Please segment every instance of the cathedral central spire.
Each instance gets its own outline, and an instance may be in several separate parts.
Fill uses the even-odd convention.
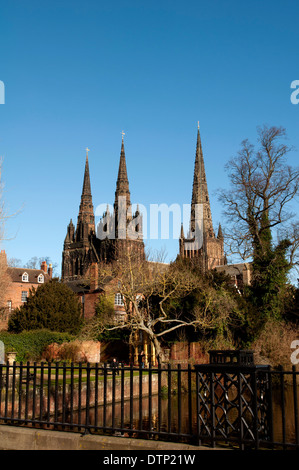
[[[208,190],[204,161],[199,126],[198,122],[197,139],[192,191],[190,226],[190,231],[185,239],[183,230],[182,228],[179,243],[180,256],[184,258],[192,258],[199,266],[203,273],[219,265],[225,264],[224,258],[223,243],[224,242],[221,227],[218,231],[218,237],[216,238],[213,229],[211,211]]]
[[[118,206],[118,198],[121,196],[126,198],[126,203],[127,209],[131,204],[130,200],[130,196],[129,183],[127,173],[126,161],[124,145],[124,134],[122,131],[122,141],[121,148],[119,165],[117,183],[116,181],[115,204],[114,203],[115,210]]]
[[[203,226],[204,234],[208,236],[214,236],[210,204],[205,169],[202,147],[199,126],[198,122],[197,142],[196,147],[196,153],[194,171],[192,194],[191,209],[191,230],[194,231],[195,227],[195,208],[197,204],[202,206]]]

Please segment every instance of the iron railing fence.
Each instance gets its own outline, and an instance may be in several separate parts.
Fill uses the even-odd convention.
[[[111,369],[105,365],[96,364],[52,363],[26,363],[0,364],[0,424],[35,427],[84,433],[95,433],[183,442],[212,446],[219,445],[258,449],[299,449],[298,406],[298,373],[294,365],[291,371],[273,370],[269,367],[210,364],[193,367],[174,366],[145,368],[121,365],[118,369]]]
[[[191,366],[184,369],[179,365],[175,370],[170,367],[145,368],[130,366],[126,367],[122,365],[117,369],[111,369],[106,365],[92,364],[38,363],[25,363],[0,365],[0,422],[12,425],[24,425],[59,430],[68,430],[80,432],[107,433],[131,437],[155,438],[186,442],[196,442],[196,413],[195,372]]]

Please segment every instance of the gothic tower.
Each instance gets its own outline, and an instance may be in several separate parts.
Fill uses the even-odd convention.
[[[98,261],[98,256],[94,247],[95,231],[95,224],[93,207],[89,172],[88,149],[87,149],[82,191],[76,230],[71,219],[67,228],[67,232],[64,243],[64,247],[62,259],[62,280],[74,280],[83,277],[87,274],[91,264]]]
[[[139,212],[138,207],[134,214],[132,212],[131,199],[129,185],[123,135],[122,138],[121,149],[120,156],[118,174],[116,185],[114,205],[112,214],[111,215],[108,207],[97,227],[97,237],[103,239],[100,256],[102,260],[105,252],[105,260],[108,261],[116,260],[129,249],[134,249],[134,253],[144,259],[144,246],[142,230],[142,217]],[[107,236],[103,236],[106,230]]]
[[[220,224],[216,238],[213,227],[210,203],[201,141],[199,126],[198,127],[194,171],[192,193],[191,205],[190,224],[189,231],[186,238],[182,226],[181,233],[179,242],[180,256],[184,258],[191,258],[198,263],[200,269],[204,272],[217,266],[225,264],[222,230]]]
[[[62,260],[62,281],[73,281],[81,279],[88,279],[91,275],[90,271],[92,266],[98,265],[102,262],[109,263],[116,260],[129,249],[134,249],[134,253],[144,259],[144,245],[142,233],[142,218],[138,209],[132,214],[129,186],[123,136],[121,149],[113,213],[109,213],[109,206],[95,228],[95,221],[91,190],[88,156],[88,148],[87,150],[81,198],[76,230],[71,219],[67,229],[67,233],[65,239]]]

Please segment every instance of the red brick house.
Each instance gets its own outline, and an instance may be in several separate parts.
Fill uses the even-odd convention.
[[[7,267],[7,271],[10,281],[5,292],[4,307],[0,316],[0,330],[7,328],[9,317],[12,311],[26,302],[29,294],[29,290],[49,281],[52,277],[52,265],[47,266],[45,260],[41,265],[41,269],[33,269],[13,267]],[[0,255],[7,265],[6,254],[3,249],[0,254]]]

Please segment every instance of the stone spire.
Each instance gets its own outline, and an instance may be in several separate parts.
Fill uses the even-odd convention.
[[[207,184],[203,154],[200,133],[198,124],[197,142],[196,147],[196,153],[194,170],[193,187],[192,192],[191,211],[191,215],[190,226],[192,231],[196,230],[195,229],[195,220],[196,216],[195,212],[196,204],[201,211],[201,207],[203,212],[199,211],[199,216],[203,217],[203,231],[205,237],[214,237],[210,204]]]
[[[224,238],[221,225],[219,222],[219,224],[217,238],[223,240]]]
[[[184,254],[184,242],[185,238],[183,226],[183,222],[181,225],[181,228],[179,242],[179,251],[181,256],[185,255]]]
[[[64,245],[65,247],[70,244],[74,241],[74,238],[75,228],[73,224],[72,219],[71,219],[69,224],[67,228],[67,234],[65,238]]]
[[[127,237],[127,222],[132,219],[130,195],[129,184],[127,173],[126,161],[124,145],[124,134],[122,131],[122,140],[120,156],[118,175],[116,186],[114,207],[115,229],[115,237],[123,239]]]
[[[88,153],[89,149],[86,149],[86,158],[84,175],[82,192],[80,205],[79,210],[77,230],[80,224],[85,224],[88,228],[88,233],[95,230],[95,226],[93,206],[92,200],[89,169]]]
[[[115,201],[115,208],[118,203],[118,197],[121,196],[125,196],[126,198],[127,207],[131,206],[130,198],[129,183],[127,173],[126,161],[124,145],[124,139],[123,137],[124,133],[122,133],[122,141],[121,148],[119,165],[118,176],[116,184]]]
[[[91,192],[90,177],[89,170],[88,153],[89,149],[87,147],[86,152],[86,159],[85,168],[83,185],[82,194],[91,196]]]

